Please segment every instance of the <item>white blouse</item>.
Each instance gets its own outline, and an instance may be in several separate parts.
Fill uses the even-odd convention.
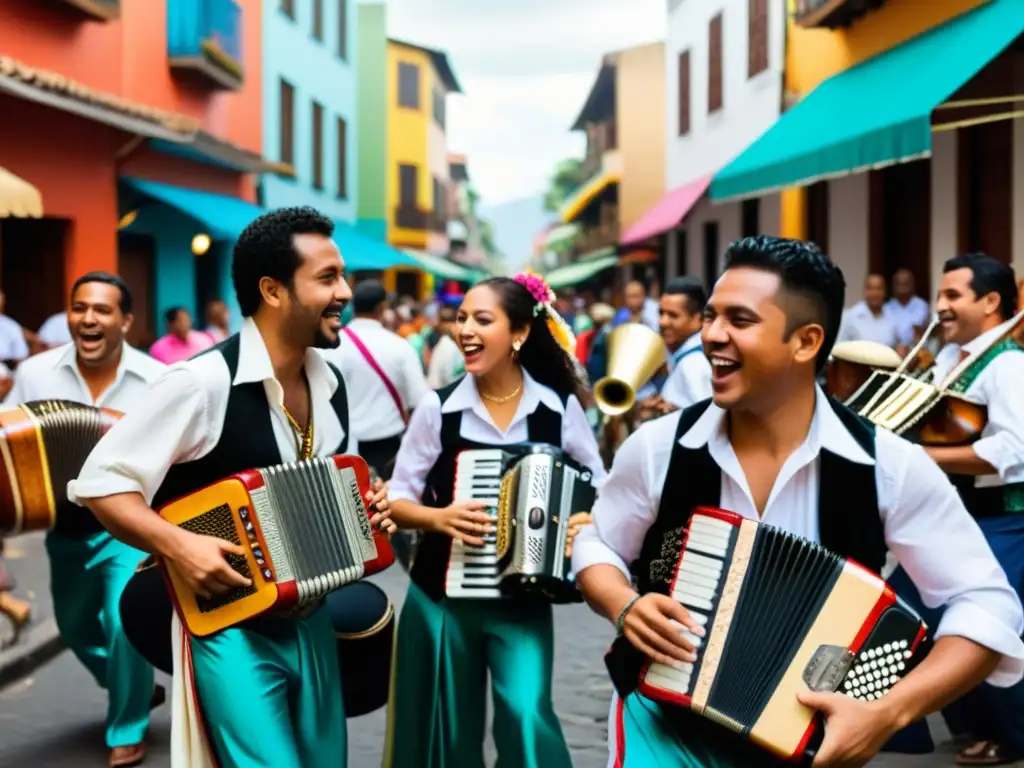
[[[504,432],[496,426],[479,395],[474,376],[466,375],[442,406],[436,391],[429,393],[414,411],[397,456],[394,470],[389,485],[389,499],[421,503],[427,477],[441,453],[441,434],[442,414],[462,411],[460,434],[466,440],[492,445],[508,445],[528,441],[527,417],[542,403],[562,416],[562,448],[573,459],[591,470],[594,484],[599,488],[606,474],[595,437],[579,401],[575,396],[570,396],[564,407],[558,395],[551,389],[537,382],[524,370],[523,393],[515,415]]]

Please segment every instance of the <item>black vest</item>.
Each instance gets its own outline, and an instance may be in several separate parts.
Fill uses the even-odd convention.
[[[464,439],[461,435],[462,411],[441,414],[441,451],[427,478],[422,502],[425,506],[441,509],[451,504],[454,490],[456,456],[460,451],[470,449],[502,449],[508,445],[491,445]],[[444,595],[444,587],[452,541],[450,537],[440,533],[426,532],[418,545],[411,573],[412,580],[434,601],[439,601]],[[535,411],[527,416],[528,441],[562,447],[562,415],[540,402]],[[462,381],[464,377],[437,391],[442,406]],[[563,407],[568,397],[562,397]]]
[[[640,594],[659,592],[668,595],[671,578],[682,540],[682,532],[695,506],[720,506],[721,486],[721,469],[713,460],[706,445],[693,450],[682,446],[679,441],[706,411],[712,401],[706,400],[685,409],[680,417],[656,520],[647,533],[638,560],[631,565]],[[818,521],[822,546],[879,573],[884,566],[887,550],[877,496],[876,467],[850,461],[823,448],[820,454]],[[716,749],[742,756],[741,764],[753,766],[777,764],[724,729],[681,709],[666,706],[663,711],[667,719],[677,728],[681,738],[694,733],[713,741]],[[605,659],[611,678],[621,697],[628,696],[637,688],[642,667],[647,659],[621,635],[614,642]],[[875,456],[874,426],[831,398],[831,404],[843,425],[871,458]]]
[[[270,408],[262,381],[233,385],[229,394],[226,413],[219,441],[212,451],[201,458],[172,465],[150,505],[155,509],[170,501],[193,492],[232,474],[249,469],[276,465],[283,463],[273,430]],[[344,433],[341,443],[330,455],[345,453],[348,442],[349,423],[346,391],[342,375],[333,365],[327,363],[339,383],[330,403],[338,418]],[[239,334],[235,334],[203,354],[219,354],[223,356],[232,382],[238,369],[240,344]]]

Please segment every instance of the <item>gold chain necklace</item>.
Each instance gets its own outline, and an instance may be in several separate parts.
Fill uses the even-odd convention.
[[[521,392],[523,385],[521,382],[520,384],[513,392],[508,395],[499,397],[487,394],[480,390],[480,394],[484,399],[497,404],[503,404],[513,399]]]
[[[314,428],[314,423],[311,392],[311,389],[308,393],[308,422],[304,431],[282,402],[282,409],[292,427],[297,456],[301,460],[311,459],[313,452]]]

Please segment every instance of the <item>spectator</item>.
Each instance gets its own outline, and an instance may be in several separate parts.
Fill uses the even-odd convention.
[[[17,363],[29,356],[29,349],[25,329],[16,321],[5,314],[5,294],[0,290],[0,361],[7,363]]]
[[[205,332],[209,334],[215,344],[225,340],[230,334],[229,324],[230,314],[226,304],[223,300],[215,299],[207,302],[205,316],[206,323]]]
[[[439,311],[437,329],[439,336],[431,352],[430,361],[427,372],[427,385],[432,389],[439,389],[446,386],[465,374],[465,366],[463,356],[457,342],[453,339],[454,327],[457,311],[455,307],[449,306],[443,306]]]
[[[930,307],[928,302],[915,294],[915,286],[913,272],[904,268],[896,271],[892,279],[892,297],[884,304],[884,310],[896,327],[900,344],[907,346],[913,345],[930,323]]]
[[[165,319],[168,329],[168,333],[156,341],[150,348],[150,355],[155,359],[168,365],[188,359],[214,345],[213,339],[208,334],[193,330],[191,314],[183,307],[173,307],[165,312]]]
[[[884,277],[879,274],[869,274],[865,280],[864,299],[848,309],[844,313],[837,341],[855,341],[864,340],[876,342],[893,348],[902,347],[896,325],[884,309],[886,285]]]

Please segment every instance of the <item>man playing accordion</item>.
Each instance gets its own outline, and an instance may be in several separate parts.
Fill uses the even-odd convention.
[[[622,445],[592,513],[594,525],[585,527],[574,544],[573,562],[580,587],[592,608],[616,624],[620,636],[608,659],[619,694],[612,703],[609,766],[684,768],[756,768],[780,764],[777,759],[739,736],[681,708],[658,704],[636,691],[638,675],[624,661],[631,645],[649,659],[674,667],[694,662],[705,630],[681,604],[666,594],[684,529],[695,506],[720,507],[811,541],[878,573],[891,550],[910,575],[927,604],[947,606],[942,622],[932,629],[936,643],[922,663],[884,695],[866,702],[834,693],[799,692],[800,703],[825,715],[827,726],[814,765],[861,766],[873,758],[897,729],[938,709],[983,681],[1009,687],[1024,675],[1023,617],[1020,603],[979,530],[943,473],[920,447],[870,425],[824,395],[814,382],[837,335],[846,288],[840,271],[813,244],[759,236],[734,243],[726,253],[726,268],[707,305],[702,333],[705,352],[713,368],[713,398],[646,424]]]
[[[243,554],[243,548],[216,536],[199,535],[165,521],[152,510],[237,472],[313,457],[357,452],[355,441],[348,433],[349,413],[343,378],[314,348],[337,346],[341,312],[351,295],[330,220],[308,207],[267,212],[247,227],[234,247],[232,277],[244,322],[241,331],[210,350],[170,368],[149,390],[145,407],[134,410],[100,441],[76,480],[69,483],[69,497],[89,506],[114,535],[135,547],[161,556],[199,597],[207,598],[250,585],[225,559]],[[175,620],[175,684],[172,729],[172,766],[200,768],[216,764],[241,768],[299,766],[314,768],[346,764],[346,728],[334,630],[321,600],[300,614],[266,615],[205,637],[188,637]],[[370,498],[380,512],[369,523],[392,529],[383,490]]]

